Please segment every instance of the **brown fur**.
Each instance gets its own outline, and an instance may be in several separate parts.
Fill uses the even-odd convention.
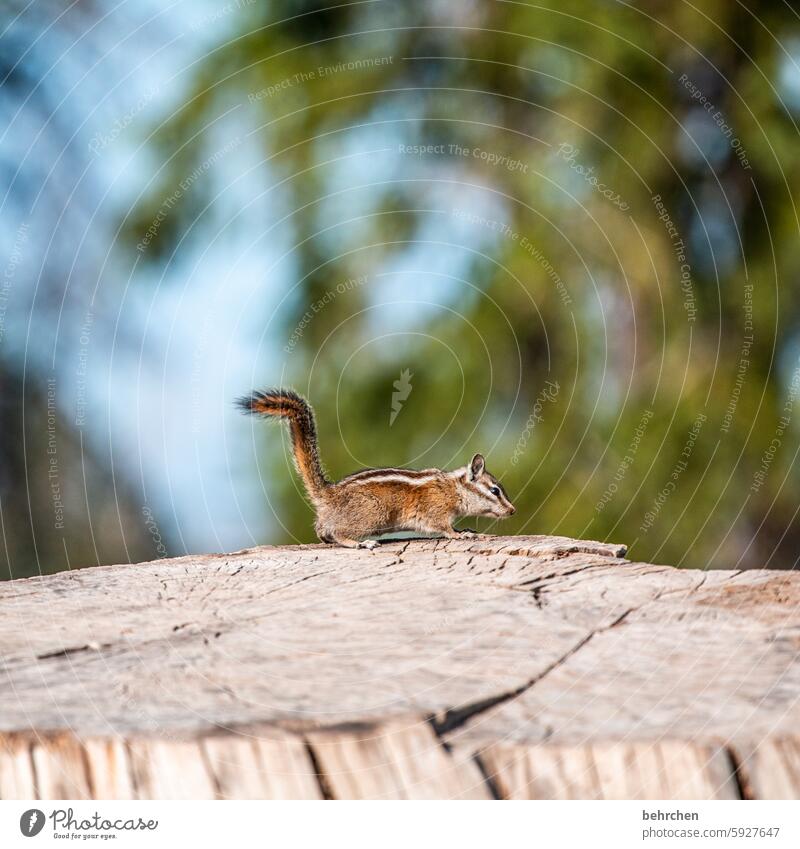
[[[438,470],[367,469],[351,474],[335,484],[326,478],[319,457],[313,411],[305,400],[290,390],[278,389],[255,393],[237,402],[247,412],[289,420],[296,465],[317,513],[315,529],[320,540],[353,547],[360,545],[373,548],[375,542],[362,543],[365,538],[396,531],[413,531],[455,537],[463,535],[452,527],[455,520],[468,515],[485,515],[501,518],[514,514],[514,509],[501,485],[486,469],[481,455],[475,455],[468,466],[451,472]],[[498,494],[491,493],[493,487]]]

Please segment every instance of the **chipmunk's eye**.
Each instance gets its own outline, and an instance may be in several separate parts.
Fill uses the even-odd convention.
[[[500,496],[500,490],[498,487],[494,486],[490,488],[490,493],[494,496],[499,498]]]

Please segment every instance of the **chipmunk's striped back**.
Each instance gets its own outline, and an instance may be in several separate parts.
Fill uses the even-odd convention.
[[[440,477],[445,473],[438,469],[414,470],[388,467],[386,468],[367,468],[350,474],[340,480],[338,484],[385,481],[396,481],[413,484],[421,483]]]

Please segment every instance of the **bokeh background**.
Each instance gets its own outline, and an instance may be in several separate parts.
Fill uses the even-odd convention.
[[[286,432],[239,416],[231,400],[255,387],[286,384],[309,396],[317,411],[323,460],[334,477],[366,465],[457,466],[480,449],[517,504],[517,516],[498,527],[479,520],[478,528],[506,533],[555,533],[627,542],[633,558],[697,568],[795,567],[800,549],[798,510],[800,187],[800,14],[797,3],[663,0],[529,3],[489,0],[365,1],[337,4],[247,1],[7,3],[0,22],[0,253],[1,519],[3,577],[314,538],[311,514],[290,463]]]

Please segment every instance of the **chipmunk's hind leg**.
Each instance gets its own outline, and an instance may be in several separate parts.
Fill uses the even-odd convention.
[[[357,486],[353,491],[347,488],[343,491],[341,485],[336,485],[329,490],[327,500],[318,514],[315,528],[321,540],[350,548],[374,549],[378,542],[366,538],[380,534],[383,528],[383,512],[380,500],[365,487]]]
[[[314,529],[319,540],[323,543],[328,544],[332,544],[336,542],[336,535],[329,522],[327,522],[318,518],[314,525]]]
[[[354,538],[347,536],[346,532],[339,532],[329,526],[322,526],[318,524],[315,528],[317,535],[321,542],[328,544],[334,544],[350,548],[362,548],[371,549],[378,544],[373,540],[360,541]]]

